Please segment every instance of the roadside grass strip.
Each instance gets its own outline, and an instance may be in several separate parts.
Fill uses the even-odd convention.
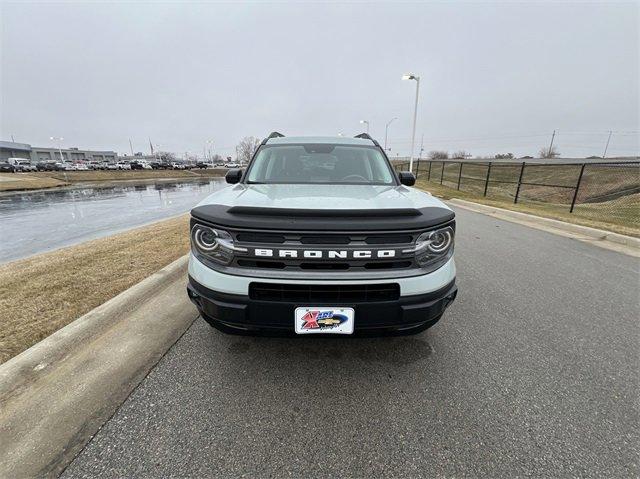
[[[640,194],[636,193],[609,201],[584,205],[577,205],[573,213],[569,213],[567,205],[529,200],[524,200],[514,205],[512,198],[508,198],[506,194],[504,198],[496,197],[483,197],[482,193],[477,193],[459,190],[432,182],[418,180],[415,186],[445,200],[455,198],[466,200],[478,203],[553,219],[584,226],[610,231],[621,234],[640,238]],[[604,216],[607,220],[601,220]]]
[[[184,215],[122,233],[20,260],[0,266],[0,363],[4,362],[167,265],[189,251],[189,215]]]

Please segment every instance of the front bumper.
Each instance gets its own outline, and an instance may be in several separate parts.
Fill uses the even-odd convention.
[[[190,298],[197,307],[203,318],[213,325],[222,329],[250,333],[266,332],[285,333],[294,333],[294,312],[296,307],[305,306],[334,306],[353,307],[355,311],[355,320],[354,333],[410,332],[423,329],[437,322],[446,308],[456,298],[457,288],[454,280],[436,291],[410,296],[401,296],[396,300],[390,301],[346,302],[315,302],[311,305],[284,301],[264,301],[252,299],[247,295],[230,294],[212,290],[199,283],[190,275],[187,289]]]

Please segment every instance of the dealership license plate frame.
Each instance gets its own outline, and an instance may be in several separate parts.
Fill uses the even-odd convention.
[[[335,306],[303,306],[295,308],[294,319],[294,329],[296,334],[304,335],[305,334],[337,334],[348,335],[353,334],[355,321],[355,309],[351,307]],[[329,326],[321,327],[321,322],[318,327],[310,328],[304,328],[303,325],[307,322],[302,318],[308,313],[313,314],[314,312],[318,313],[316,323],[328,319],[337,319],[337,316],[344,315],[347,319],[342,323],[331,327]],[[325,317],[326,312],[332,311],[331,317]],[[319,314],[325,312],[325,315]]]

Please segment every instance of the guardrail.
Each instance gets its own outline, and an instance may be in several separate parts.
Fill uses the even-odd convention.
[[[577,210],[586,208],[593,210],[588,216],[613,217],[623,215],[626,223],[635,223],[636,227],[640,219],[640,161],[589,163],[556,163],[552,164],[501,162],[497,161],[479,162],[442,160],[415,160],[412,168],[418,180],[434,183],[478,196],[511,200],[515,203],[530,202],[549,205],[574,214]],[[393,164],[396,171],[408,170],[408,162]]]

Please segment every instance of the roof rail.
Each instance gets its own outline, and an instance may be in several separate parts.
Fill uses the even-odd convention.
[[[380,146],[379,143],[368,134],[369,133],[362,133],[357,135],[353,138],[367,139],[372,141],[376,146]]]
[[[282,137],[286,136],[278,132],[274,131],[275,132],[271,132],[261,143],[261,145],[262,145],[266,144],[269,139]]]

